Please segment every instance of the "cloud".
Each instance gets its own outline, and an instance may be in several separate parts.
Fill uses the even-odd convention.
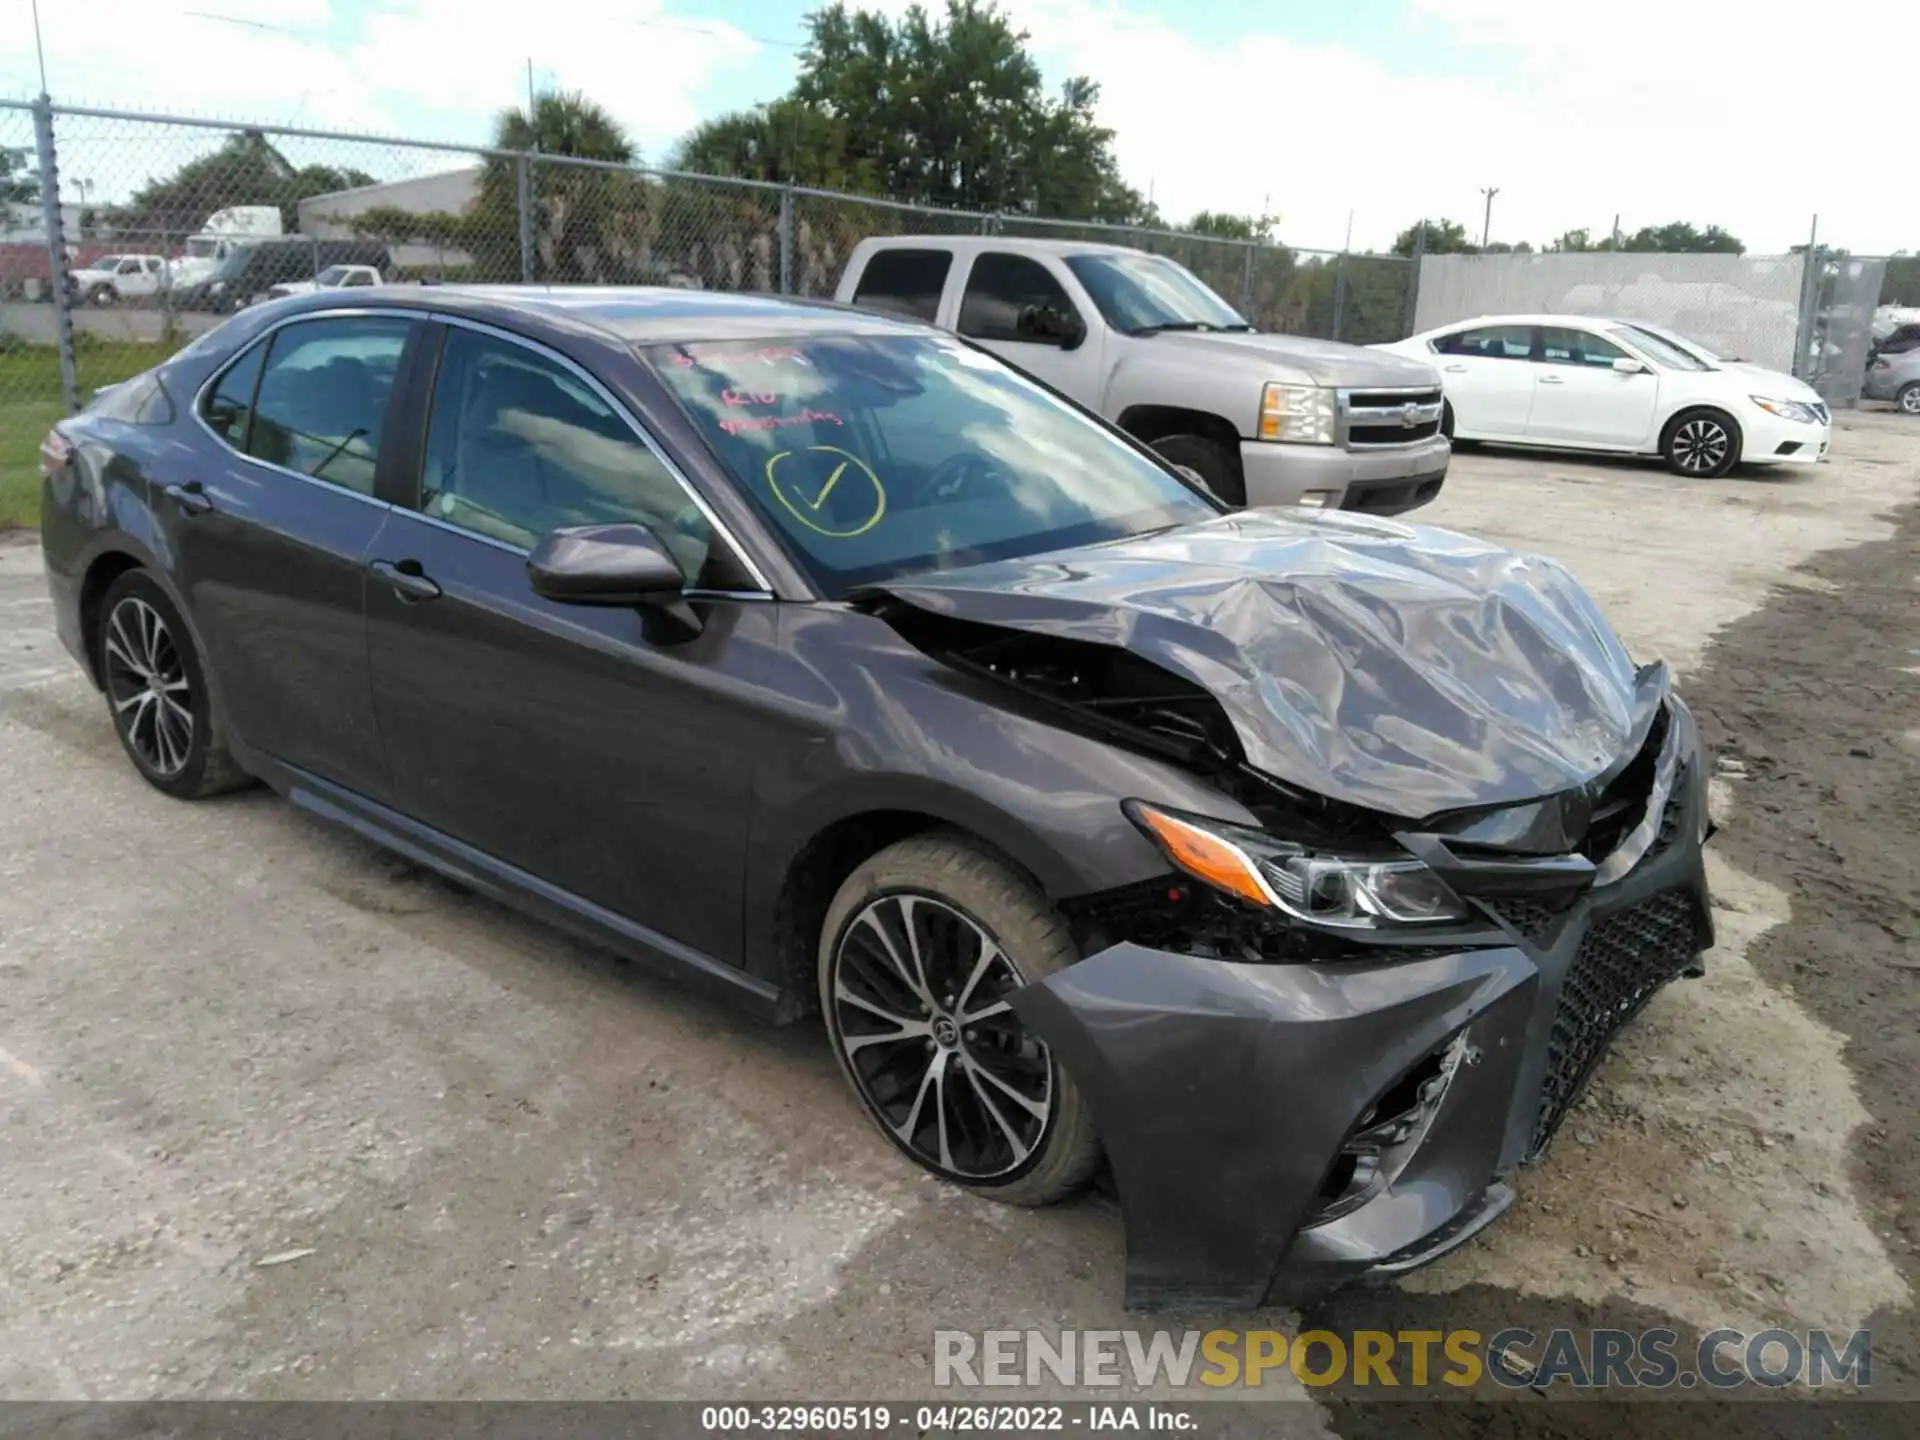
[[[667,12],[656,0],[543,0],[536,12],[498,0],[385,0],[337,9],[324,0],[275,0],[270,20],[246,21],[245,4],[202,0],[210,13],[232,11],[226,20],[192,13],[198,3],[129,7],[125,0],[62,0],[42,8],[50,88],[66,104],[484,144],[497,111],[524,101],[530,58],[540,85],[579,89],[608,107],[650,159],[701,118],[697,95],[724,69],[750,61],[760,45],[734,25]],[[92,179],[101,200],[121,199],[131,188],[217,143],[218,133],[76,117],[60,121],[64,173]],[[341,142],[292,142],[283,148],[296,161],[353,165],[386,177],[449,168],[449,157]],[[7,40],[0,48],[0,95],[24,97],[39,90],[26,0],[0,0]],[[20,112],[0,112],[0,144],[32,143],[30,128]]]
[[[1675,219],[1723,223],[1761,250],[1804,241],[1811,213],[1820,210],[1822,235],[1866,252],[1920,242],[1890,159],[1853,140],[1866,122],[1839,96],[1883,36],[1893,53],[1919,25],[1905,0],[1833,0],[1812,32],[1795,32],[1732,0],[1616,0],[1605,7],[1539,4],[1537,0],[1407,0],[1407,23],[1437,40],[1430,63],[1461,56],[1452,74],[1399,74],[1357,48],[1297,43],[1278,33],[1250,33],[1215,46],[1185,36],[1177,25],[1115,0],[1011,0],[1009,8],[1052,77],[1087,73],[1102,84],[1101,110],[1126,175],[1176,217],[1204,208],[1279,212],[1284,236],[1299,245],[1339,245],[1352,209],[1355,244],[1382,247],[1419,215],[1450,215],[1479,230],[1482,185],[1495,185],[1494,237],[1540,243],[1576,225],[1604,233],[1618,212],[1625,228]]]

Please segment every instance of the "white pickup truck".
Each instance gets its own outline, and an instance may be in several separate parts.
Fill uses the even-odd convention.
[[[1118,246],[980,236],[910,236],[867,239],[854,249],[835,294],[838,301],[924,320],[967,337],[1152,446],[1169,460],[1198,474],[1224,500],[1237,505],[1295,504],[1395,515],[1430,502],[1442,488],[1451,452],[1441,429],[1443,400],[1438,373],[1428,364],[1375,350],[1287,335],[1259,333],[1192,273],[1166,258]]]

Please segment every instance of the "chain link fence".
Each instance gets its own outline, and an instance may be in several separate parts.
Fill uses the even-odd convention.
[[[1169,256],[1186,265],[1263,329],[1367,342],[1401,336],[1417,267],[1403,259],[1298,250],[1274,243],[931,208],[896,201],[571,158],[273,126],[57,105],[0,102],[0,184],[4,184],[5,228],[0,237],[0,487],[32,487],[38,441],[52,422],[99,388],[146,368],[236,310],[292,290],[386,282],[660,285],[831,297],[854,247],[870,235],[975,233],[1120,243]]]

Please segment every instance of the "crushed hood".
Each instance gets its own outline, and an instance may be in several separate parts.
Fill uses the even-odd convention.
[[[1124,649],[1204,688],[1220,702],[1252,767],[1301,789],[1396,816],[1419,819],[1447,810],[1517,803],[1577,788],[1615,767],[1649,721],[1664,688],[1664,670],[1641,677],[1593,600],[1562,565],[1438,529],[1370,517],[1250,510],[1156,535],[906,578],[873,589],[936,615]]]

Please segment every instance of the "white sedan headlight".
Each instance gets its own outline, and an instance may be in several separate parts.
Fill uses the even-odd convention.
[[[1263,389],[1257,435],[1263,441],[1332,445],[1335,440],[1335,392],[1328,387],[1269,383]]]
[[[1802,423],[1819,423],[1820,418],[1810,405],[1801,402],[1777,399],[1754,395],[1749,398],[1759,407],[1781,418]]]

